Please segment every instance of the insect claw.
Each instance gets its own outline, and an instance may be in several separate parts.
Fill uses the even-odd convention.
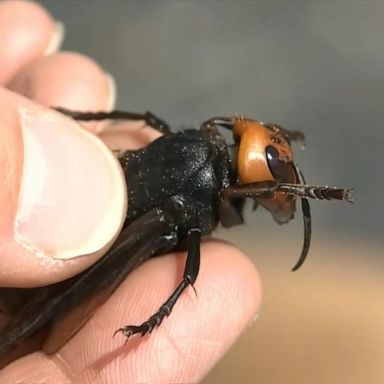
[[[117,333],[122,332],[123,333],[124,332],[124,328],[120,328],[116,330],[113,335],[113,339],[115,337]]]
[[[190,283],[192,284],[190,284],[194,292],[196,297],[198,297],[197,290],[195,288],[194,284]]]
[[[134,330],[132,326],[127,326],[125,327],[120,328],[114,332],[113,337],[114,338],[117,333],[122,332],[122,333],[126,338],[126,340],[124,344],[125,345],[130,337],[134,334],[138,332]],[[134,327],[137,328],[139,327]]]

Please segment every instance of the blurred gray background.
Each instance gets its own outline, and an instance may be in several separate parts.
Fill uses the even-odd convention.
[[[211,115],[229,115],[240,113],[253,118],[277,123],[291,129],[303,130],[307,137],[307,149],[303,151],[296,147],[295,157],[309,183],[355,187],[355,204],[332,202],[312,202],[313,243],[307,269],[294,276],[293,286],[305,276],[313,275],[312,281],[305,287],[306,291],[316,290],[316,281],[324,285],[333,273],[345,282],[345,294],[348,299],[348,290],[363,273],[367,283],[384,279],[383,246],[383,200],[384,181],[382,174],[384,128],[384,2],[376,1],[85,1],[39,1],[59,20],[65,23],[66,33],[63,49],[79,51],[92,57],[114,76],[118,87],[117,107],[133,111],[151,110],[176,127],[194,126]],[[278,227],[266,212],[246,215],[250,225],[224,233],[254,257],[261,270],[266,288],[276,272],[276,280],[293,265],[300,250],[302,238],[301,219],[288,226]],[[373,319],[383,305],[383,300],[356,304],[356,311],[363,310]],[[340,327],[352,314],[342,311],[346,298],[341,297],[332,310],[340,310]],[[382,334],[382,327],[370,324],[356,326],[356,334],[361,334],[375,326],[375,337]],[[341,382],[344,375],[327,376],[318,382]],[[266,373],[261,382],[280,382],[280,378]],[[334,290],[328,296],[310,297],[308,301],[335,299]],[[316,278],[315,265],[318,271],[324,267],[329,276]],[[365,297],[379,289],[366,286]],[[352,361],[345,357],[346,371],[351,371]],[[304,301],[301,311],[312,311]],[[266,289],[266,310],[268,318],[268,289]],[[317,382],[304,375],[304,382]],[[365,382],[373,382],[364,375],[360,378]],[[291,382],[301,382],[296,374]],[[356,351],[363,351],[360,345],[356,344]],[[218,380],[213,375],[207,382]],[[331,346],[324,353],[336,350]],[[286,289],[282,285],[280,297]],[[286,375],[282,382],[290,382]],[[356,291],[365,290],[361,285]],[[369,349],[365,353],[375,353]]]

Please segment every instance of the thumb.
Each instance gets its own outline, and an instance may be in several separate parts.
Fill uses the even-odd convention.
[[[49,284],[66,278],[77,273],[93,263],[105,253],[116,237],[123,223],[126,211],[126,187],[121,169],[113,155],[98,138],[82,129],[73,121],[52,110],[47,109],[6,90],[0,90],[0,177],[2,181],[0,191],[0,286],[14,286],[25,287]]]

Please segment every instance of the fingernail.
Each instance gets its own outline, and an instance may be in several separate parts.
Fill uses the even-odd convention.
[[[96,252],[112,241],[121,228],[126,212],[126,188],[121,169],[117,164],[117,160],[99,139],[81,128],[73,121],[54,111],[41,112],[29,111],[24,108],[19,110],[24,148],[24,159],[18,207],[15,223],[15,240],[37,254],[46,255],[59,259],[67,259]]]
[[[47,47],[44,53],[47,56],[52,54],[59,50],[64,39],[65,33],[65,27],[63,23],[59,21],[56,21],[55,24],[54,30],[50,39]]]
[[[108,89],[108,93],[107,110],[112,110],[114,107],[116,99],[116,84],[114,78],[110,73],[106,73],[107,85]]]

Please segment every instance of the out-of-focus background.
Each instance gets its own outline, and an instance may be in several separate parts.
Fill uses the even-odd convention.
[[[248,225],[228,231],[220,230],[218,234],[235,242],[255,260],[264,282],[264,304],[258,320],[208,376],[203,383],[384,383],[384,276],[383,217],[384,87],[384,1],[143,1],[39,1],[66,26],[64,49],[83,52],[96,60],[116,78],[118,94],[117,107],[134,111],[151,110],[176,127],[197,126],[199,122],[213,115],[229,115],[240,113],[253,118],[280,124],[285,127],[304,131],[307,137],[307,150],[295,149],[296,160],[309,183],[355,187],[355,204],[335,202],[312,202],[313,242],[307,263],[296,274],[289,271],[298,257],[302,240],[301,217],[288,226],[276,226],[269,214],[261,210],[247,214]]]

